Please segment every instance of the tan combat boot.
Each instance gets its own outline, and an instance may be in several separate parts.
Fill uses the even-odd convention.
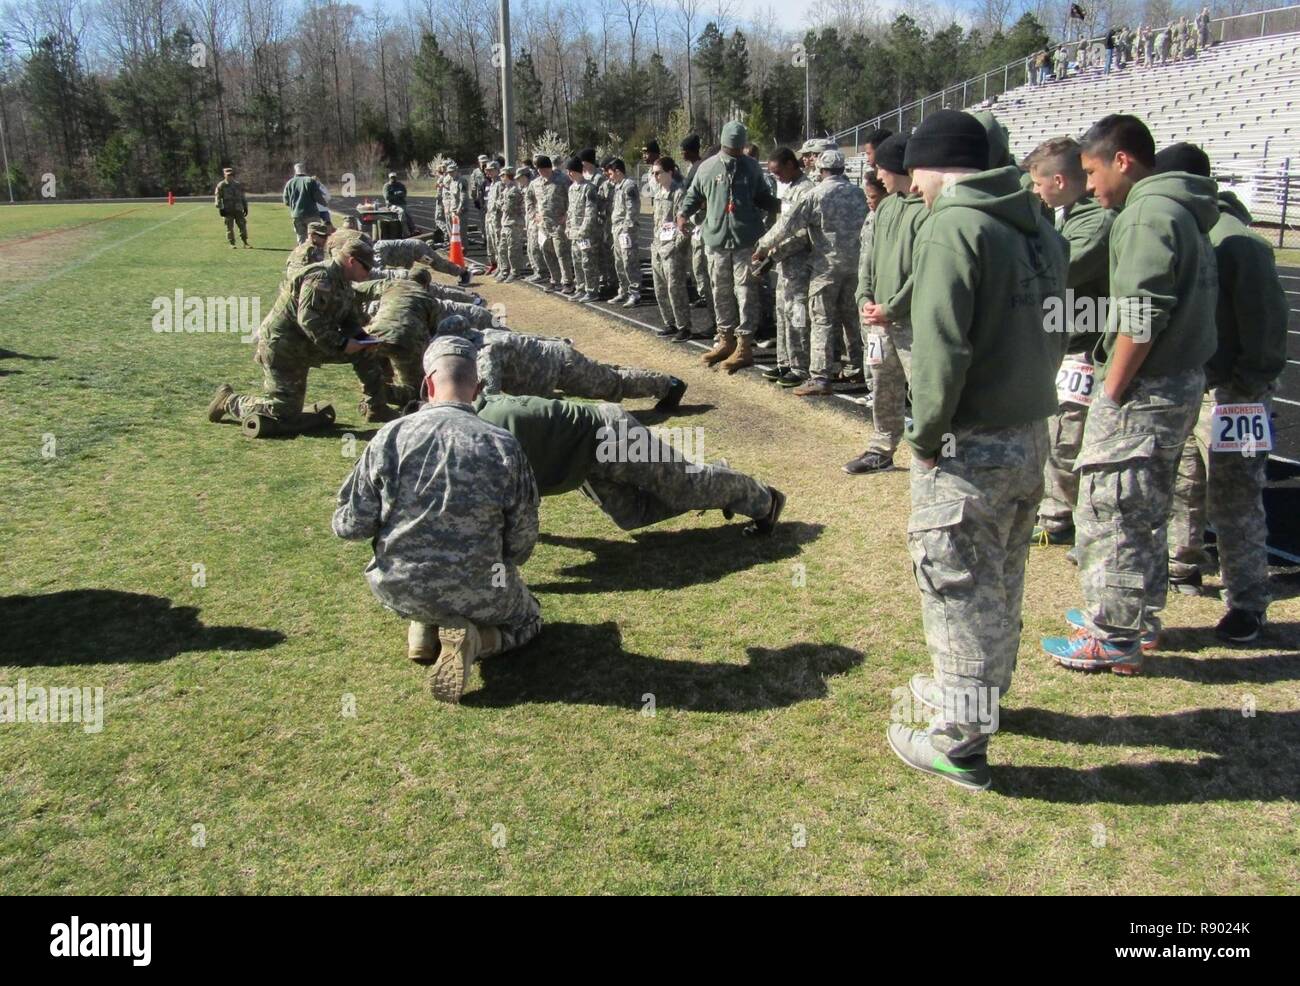
[[[738,336],[735,352],[720,365],[730,375],[742,368],[754,365],[753,352],[753,340],[751,335]]]
[[[234,393],[233,388],[228,384],[222,384],[217,389],[208,407],[207,414],[208,420],[213,423],[219,423],[226,413],[228,400]]]
[[[439,650],[438,627],[414,621],[408,627],[408,659],[423,665],[431,664],[436,660]]]
[[[736,339],[734,335],[725,335],[718,338],[713,348],[703,356],[703,362],[708,366],[712,367],[732,355],[736,348]]]

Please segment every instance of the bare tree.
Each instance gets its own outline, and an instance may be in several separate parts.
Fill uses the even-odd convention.
[[[693,124],[692,52],[695,34],[695,26],[700,16],[703,0],[673,0],[677,25],[683,38],[685,51],[685,71],[686,87],[685,102],[687,109],[687,124]]]
[[[650,4],[649,0],[617,0],[623,10],[628,32],[629,52],[629,63],[631,68],[635,69],[637,62],[637,37],[641,22]]]

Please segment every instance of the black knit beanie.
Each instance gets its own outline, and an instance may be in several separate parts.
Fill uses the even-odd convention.
[[[904,163],[905,157],[905,151],[909,141],[907,136],[902,134],[893,134],[884,140],[877,146],[875,152],[875,163],[877,168],[885,170],[897,175],[906,175],[907,171]]]
[[[907,171],[917,168],[966,168],[982,171],[987,170],[990,154],[987,132],[977,119],[969,114],[954,110],[940,110],[927,117],[912,134],[906,145],[904,165]]]

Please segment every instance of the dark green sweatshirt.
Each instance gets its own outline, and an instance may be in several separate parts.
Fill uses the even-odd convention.
[[[1136,375],[1146,377],[1165,376],[1206,365],[1216,348],[1215,310],[1217,298],[1216,261],[1208,233],[1218,220],[1217,187],[1212,179],[1181,172],[1166,172],[1145,177],[1133,186],[1111,229],[1109,254],[1110,300],[1107,331],[1098,340],[1094,354],[1099,383],[1105,377],[1117,332],[1151,343],[1151,349]]]
[[[1043,216],[1037,198],[1020,188],[1018,168],[1010,166],[971,175],[954,183],[935,202],[916,239],[911,314],[913,337],[911,376],[913,419],[904,436],[917,454],[926,458],[936,457],[949,433],[969,427],[1012,427],[1048,417],[1058,408],[1054,380],[1064,351],[1066,335],[1045,330],[1044,315],[1048,301],[1064,295],[1068,261],[1068,244]]]
[[[558,495],[575,489],[582,485],[596,459],[596,451],[604,422],[596,412],[594,404],[529,396],[492,395],[478,397],[474,406],[480,418],[511,433],[522,447],[535,475],[541,496]]]
[[[1109,295],[1109,236],[1116,214],[1113,210],[1105,209],[1088,193],[1083,198],[1065,209],[1063,218],[1058,228],[1069,245],[1070,254],[1067,287],[1073,291],[1076,304],[1084,299],[1096,302],[1106,301]],[[1093,323],[1091,331],[1072,333],[1067,351],[1073,353],[1093,348],[1103,325]]]
[[[1218,192],[1219,219],[1208,234],[1217,259],[1219,292],[1216,311],[1217,349],[1206,366],[1208,386],[1227,385],[1242,397],[1259,398],[1285,368],[1289,311],[1287,297],[1276,272],[1273,251],[1264,240],[1249,230],[1251,215],[1231,191]]]
[[[728,250],[753,247],[765,231],[766,214],[778,210],[781,205],[764,180],[762,168],[758,161],[745,155],[733,156],[720,152],[702,162],[686,191],[678,213],[690,218],[703,204],[706,209],[705,217],[696,235],[701,235],[706,246]]]
[[[917,233],[929,215],[921,196],[896,193],[888,196],[878,205],[870,251],[865,251],[859,262],[859,274],[856,298],[859,308],[866,300],[884,305],[891,321],[906,323],[909,319],[913,286],[914,246]]]

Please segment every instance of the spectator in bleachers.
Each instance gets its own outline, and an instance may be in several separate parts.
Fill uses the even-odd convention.
[[[1199,39],[1199,44],[1202,49],[1208,48],[1211,44],[1210,27],[1210,14],[1208,6],[1202,9],[1196,20]]]
[[[1156,64],[1164,65],[1168,63],[1170,57],[1174,27],[1172,24],[1161,30],[1157,36],[1155,44],[1156,50]]]

